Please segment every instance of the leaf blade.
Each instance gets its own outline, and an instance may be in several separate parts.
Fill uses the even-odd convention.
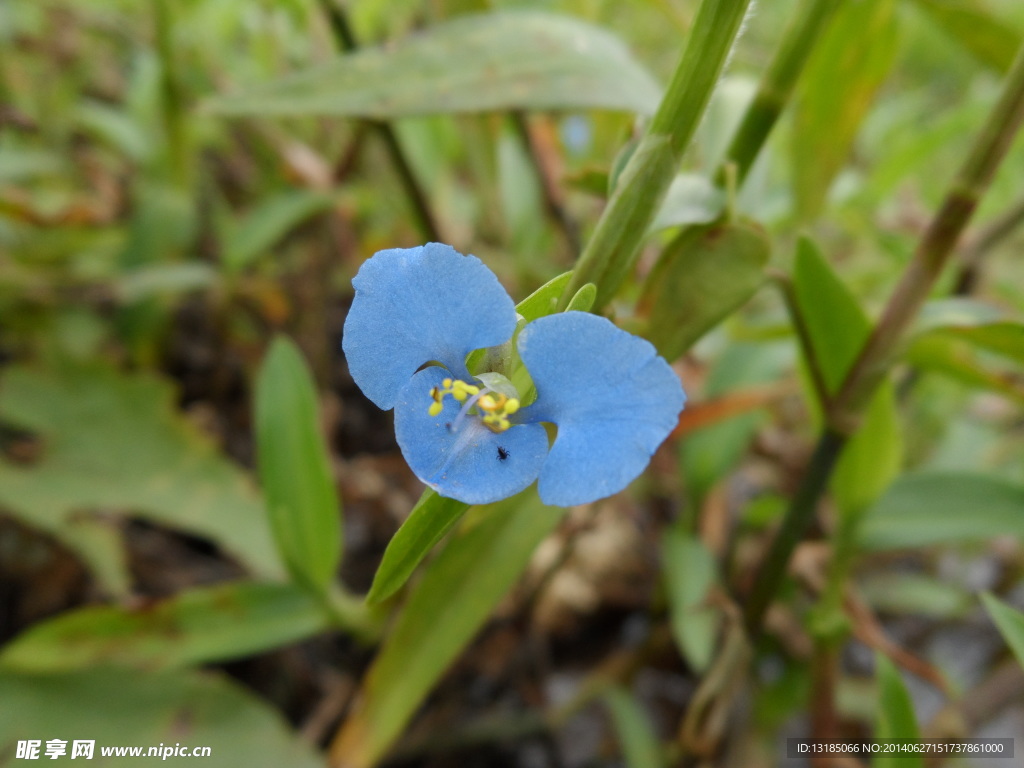
[[[297,641],[328,629],[331,623],[322,605],[305,590],[293,585],[250,582],[239,582],[189,590],[155,604],[135,609],[115,605],[88,607],[65,613],[35,625],[4,646],[0,656],[0,667],[28,672],[64,672],[108,664],[150,670],[221,661],[241,657]]]
[[[440,496],[435,491],[427,489],[389,543],[374,577],[366,602],[371,605],[382,602],[399,590],[406,582],[420,562],[458,521],[469,508],[468,504]]]
[[[520,11],[468,15],[435,26],[425,32],[385,48],[366,50],[340,58],[327,66],[212,101],[207,107],[223,114],[299,115],[316,114],[382,119],[431,114],[517,109],[554,109],[599,108],[652,114],[659,104],[660,88],[617,38],[606,30],[564,15]]]
[[[258,377],[255,396],[255,415],[259,473],[266,496],[266,507],[277,544],[292,577],[322,592],[332,582],[340,562],[342,533],[339,501],[331,472],[327,450],[319,429],[317,398],[312,378],[300,352],[291,341],[279,336],[272,342]]]
[[[343,757],[354,767],[365,768],[378,763],[427,694],[528,564],[536,545],[557,525],[563,510],[543,506],[533,493],[487,508],[482,520],[450,540],[444,550],[433,560],[409,597],[364,681],[360,708],[348,719],[331,752]]]

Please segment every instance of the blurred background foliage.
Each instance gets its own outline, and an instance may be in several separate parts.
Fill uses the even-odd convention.
[[[357,267],[377,250],[439,240],[483,258],[518,301],[574,266],[654,113],[697,15],[697,1],[362,0],[341,6],[329,0],[8,0],[0,5],[0,645],[0,765],[14,764],[17,740],[89,738],[106,745],[208,744],[213,765],[580,766],[779,765],[785,736],[1024,736],[1024,676],[1010,651],[1024,655],[1024,453],[1024,261],[1024,143],[1015,143],[845,452],[759,636],[745,637],[738,615],[808,461],[824,403],[838,391],[992,106],[1024,36],[1024,5],[1014,0],[775,0],[755,5],[644,239],[639,261],[603,307],[618,323],[651,339],[677,369],[691,399],[678,428],[630,491],[583,509],[545,509],[532,493],[475,510],[422,492],[395,447],[390,417],[367,403],[349,377],[338,343]],[[740,164],[729,144],[793,18],[820,12],[777,126]],[[563,278],[540,297],[553,303],[566,284]]]

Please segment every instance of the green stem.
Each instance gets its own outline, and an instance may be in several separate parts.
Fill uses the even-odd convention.
[[[167,145],[167,159],[171,173],[179,184],[184,187],[188,186],[191,175],[190,157],[187,144],[185,99],[174,52],[173,31],[174,14],[167,0],[161,0],[155,4],[155,29],[156,47],[160,61],[161,116]]]
[[[653,220],[718,81],[749,4],[750,0],[703,0],[678,66],[647,132],[624,169],[608,204],[574,271],[573,278],[561,298],[559,309],[563,309],[582,286],[591,281],[599,289],[594,311],[598,311],[611,299],[634,265],[648,227]]]
[[[916,314],[955,248],[957,242],[1006,153],[1024,118],[1024,50],[1023,46],[1004,82],[1003,91],[960,171],[955,178],[942,205],[923,236],[914,257],[829,410],[827,424],[802,480],[760,570],[745,607],[744,619],[748,632],[754,637],[760,632],[766,610],[781,584],[792,553],[807,529],[848,436],[853,433],[867,404],[887,373],[900,337]]]
[[[800,9],[787,28],[773,58],[769,64],[730,144],[716,178],[720,184],[724,182],[725,168],[730,164],[735,165],[738,185],[742,184],[765,142],[790,98],[798,78],[824,28],[840,5],[842,0],[802,0]]]
[[[395,132],[388,122],[377,120],[364,121],[378,134],[395,169],[411,205],[419,229],[424,238],[439,243],[442,239],[436,218],[419,183]],[[347,52],[355,51],[359,46],[343,9],[331,0],[320,0],[320,4],[329,21],[331,28],[340,47]]]
[[[818,502],[824,491],[847,438],[827,429],[821,436],[799,487],[755,579],[754,586],[744,604],[744,622],[751,637],[756,637],[759,633],[767,608],[782,582],[793,550],[802,539],[814,516]]]
[[[935,282],[953,254],[958,241],[1024,120],[1024,47],[1022,47],[1005,79],[1002,93],[964,163],[948,191],[941,207],[925,232],[908,267],[868,340],[850,371],[830,409],[829,422],[833,428],[848,433],[852,430],[875,390],[885,377],[904,333],[927,298]]]

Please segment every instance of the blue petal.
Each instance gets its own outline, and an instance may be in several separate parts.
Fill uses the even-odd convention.
[[[566,506],[591,502],[622,490],[645,469],[651,456],[676,425],[685,397],[678,377],[651,344],[616,327],[605,318],[581,312],[567,312],[538,319],[524,328],[518,339],[519,352],[532,377],[538,393],[537,402],[522,414],[531,421],[549,421],[558,425],[558,435],[540,474],[538,490],[545,504]]]
[[[353,379],[368,398],[384,410],[392,408],[402,387],[422,365],[435,360],[446,366],[456,378],[468,379],[464,359],[472,350],[506,343],[516,327],[515,305],[491,271],[475,256],[463,256],[448,245],[431,243],[417,248],[382,250],[364,263],[352,283],[357,291],[345,323],[342,345]]]
[[[475,417],[467,416],[459,424],[455,421],[461,407],[452,397],[445,398],[443,411],[435,418],[427,413],[432,400],[429,394],[432,387],[439,386],[446,373],[435,366],[418,372],[402,390],[395,405],[395,426],[398,443],[408,464],[421,480],[444,496],[472,504],[485,504],[509,497],[529,486],[536,478],[548,452],[547,431],[539,424],[516,425],[502,433],[493,433]],[[448,425],[457,427],[453,432]]]

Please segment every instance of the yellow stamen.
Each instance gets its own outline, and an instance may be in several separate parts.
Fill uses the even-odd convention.
[[[520,401],[498,392],[491,391],[484,394],[477,399],[468,413],[478,415],[484,425],[494,432],[499,433],[507,430],[512,426],[508,417],[520,409]],[[437,417],[443,410],[443,400],[446,395],[451,395],[458,403],[464,403],[470,398],[480,394],[481,387],[459,380],[447,378],[442,381],[442,387],[432,387],[429,393],[433,401],[427,410],[431,417]]]

